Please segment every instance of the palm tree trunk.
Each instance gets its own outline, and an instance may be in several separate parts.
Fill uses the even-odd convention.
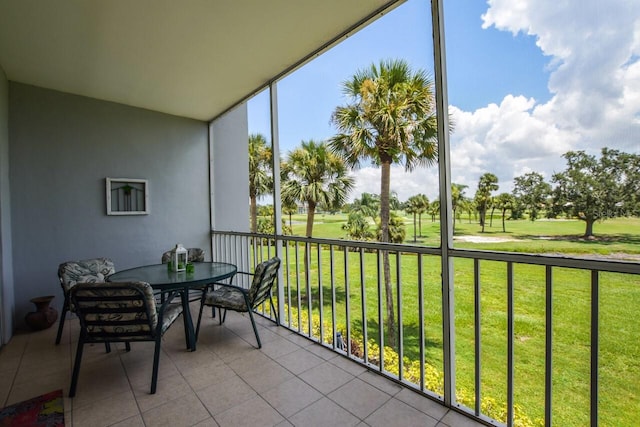
[[[416,231],[416,215],[414,212],[413,217],[414,233],[414,242],[418,241],[417,240]]]
[[[505,219],[506,209],[503,209],[502,212],[502,223],[503,233],[506,232],[505,225]]]
[[[306,237],[312,237],[312,235],[315,213],[316,203],[308,200],[307,226],[306,224]]]
[[[390,193],[390,173],[391,157],[385,153],[381,153],[381,182],[380,205],[381,234],[380,238],[381,242],[389,242]],[[382,251],[383,269],[387,315],[387,328],[386,338],[388,343],[391,347],[395,347],[396,343],[396,332],[393,292],[391,281],[390,264],[388,251]]]

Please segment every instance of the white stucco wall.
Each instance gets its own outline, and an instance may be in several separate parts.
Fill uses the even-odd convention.
[[[212,221],[213,229],[225,231],[241,231],[245,232],[250,230],[249,218],[248,159],[248,127],[246,102],[216,120],[211,126],[212,154]]]
[[[188,247],[203,247],[210,259],[210,228],[208,123],[10,82],[9,87],[9,120],[11,203],[15,297],[15,318],[19,327],[25,314],[34,308],[28,299],[42,295],[56,295],[54,302],[59,310],[63,300],[57,277],[57,266],[64,261],[105,256],[114,260],[117,270],[160,262],[161,254],[179,242]],[[130,216],[106,216],[105,177],[149,179],[150,215]]]

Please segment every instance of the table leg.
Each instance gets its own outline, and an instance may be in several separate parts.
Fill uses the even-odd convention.
[[[183,316],[185,332],[185,336],[187,349],[194,351],[196,350],[196,344],[195,335],[192,318],[191,316],[189,302],[189,288],[185,287],[181,293],[182,302],[183,308]]]

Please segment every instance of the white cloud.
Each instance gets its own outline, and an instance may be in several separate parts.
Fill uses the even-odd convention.
[[[564,168],[563,153],[570,150],[586,150],[594,153],[604,146],[640,153],[640,3],[636,0],[614,0],[606,2],[575,0],[559,2],[555,0],[488,0],[488,11],[482,16],[484,29],[494,28],[515,34],[522,33],[535,37],[542,54],[549,56],[552,66],[548,85],[553,97],[543,105],[517,94],[507,95],[499,105],[492,104],[472,112],[465,112],[451,107],[457,124],[451,142],[453,175],[464,181],[473,193],[479,177],[484,172],[497,173],[501,183],[501,191],[511,191],[511,178],[532,171],[541,172],[548,180],[553,172]]]
[[[584,150],[596,154],[604,146],[640,154],[640,0],[564,0],[488,0],[488,9],[482,17],[484,30],[521,33],[534,37],[541,53],[550,59],[548,88],[552,96],[547,102],[541,103],[516,93],[505,96],[499,104],[491,104],[473,111],[464,111],[453,105],[449,108],[456,127],[451,137],[452,182],[468,185],[467,196],[473,196],[480,175],[488,171],[498,175],[500,186],[499,192],[512,191],[512,178],[533,171],[540,172],[548,181],[554,172],[564,169],[565,163],[561,155],[570,150]],[[418,170],[409,175],[400,167],[392,169],[392,187],[403,201],[413,194],[423,193],[432,198],[437,195],[437,167]],[[363,191],[379,193],[379,169],[365,168],[355,172],[357,187],[353,194],[358,196]]]

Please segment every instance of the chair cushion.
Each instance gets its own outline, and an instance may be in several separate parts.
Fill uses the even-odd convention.
[[[82,303],[84,307],[92,306],[98,308],[137,308],[141,309],[132,313],[91,313],[86,315],[86,321],[116,321],[121,323],[117,325],[87,325],[88,333],[106,333],[112,335],[111,340],[117,340],[118,334],[123,333],[129,334],[138,333],[140,338],[147,338],[154,335],[158,320],[154,295],[152,289],[148,284],[141,282],[132,282],[125,284],[129,287],[117,287],[118,283],[100,284],[83,284],[82,295],[95,297],[124,296],[131,296],[132,300],[122,300],[111,303],[103,300],[94,303],[87,301]],[[147,320],[143,323],[127,325],[126,322],[132,320]],[[144,301],[132,299],[141,292],[144,296]],[[150,318],[148,319],[144,308],[145,304],[149,307]],[[132,335],[127,336],[130,340]]]
[[[171,303],[167,305],[163,314],[161,334],[165,334],[164,333],[183,311],[183,307],[181,303]]]
[[[83,282],[90,283],[103,282],[108,275],[115,273],[114,262],[107,258],[96,258],[84,260],[65,262],[59,265],[58,274],[62,286],[66,294],[76,283]]]
[[[229,309],[237,311],[248,311],[243,292],[238,289],[223,285],[214,291],[207,293],[204,304],[210,306],[215,306]]]

